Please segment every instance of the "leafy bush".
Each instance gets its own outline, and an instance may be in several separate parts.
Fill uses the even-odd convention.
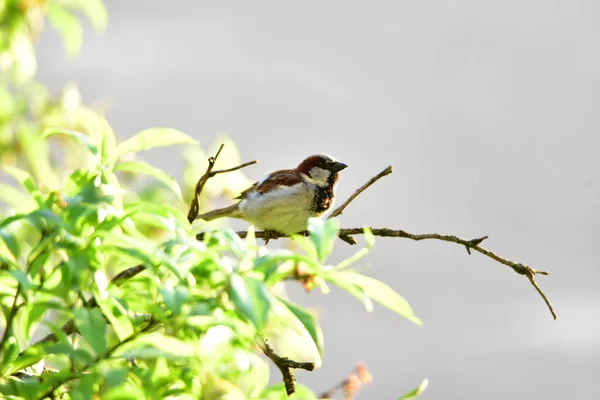
[[[351,264],[366,254],[366,248],[335,266],[325,265],[338,232],[337,220],[311,220],[309,237],[294,237],[304,252],[268,251],[251,236],[243,240],[227,229],[206,234],[200,242],[179,208],[142,199],[119,183],[117,172],[124,169],[150,173],[164,181],[178,199],[181,195],[179,185],[165,173],[143,163],[118,160],[125,154],[160,146],[195,142],[189,136],[174,130],[152,129],[141,132],[117,146],[110,130],[105,128],[100,135],[85,135],[71,130],[48,130],[44,137],[64,134],[79,142],[86,154],[84,166],[74,170],[56,190],[42,190],[27,171],[12,167],[4,167],[26,190],[31,202],[0,222],[1,252],[0,292],[7,328],[1,342],[2,393],[32,398],[48,397],[56,390],[68,390],[70,398],[89,398],[92,393],[104,398],[160,398],[183,394],[211,399],[226,393],[243,398],[280,398],[282,386],[268,387],[268,367],[256,351],[265,335],[276,335],[283,329],[291,329],[311,340],[319,360],[323,347],[321,331],[317,321],[307,310],[273,293],[272,287],[286,280],[300,280],[309,288],[316,285],[327,291],[330,282],[346,290],[369,306],[372,299],[417,322],[408,304],[384,283],[348,270]],[[144,272],[111,285],[107,276],[137,264]],[[30,346],[32,336],[40,324],[49,326],[56,339]],[[83,340],[72,342],[60,326],[71,319]],[[31,366],[29,376],[13,377],[15,372]],[[153,240],[139,226],[154,230]],[[37,376],[47,363],[54,367]]]
[[[284,281],[300,281],[309,291],[316,287],[328,293],[330,283],[344,289],[371,308],[374,300],[419,324],[409,305],[388,286],[349,268],[370,250],[374,238],[366,231],[367,247],[334,266],[326,263],[337,237],[338,220],[311,220],[309,237],[293,237],[303,251],[269,250],[256,241],[251,232],[244,241],[228,228],[207,233],[200,242],[183,214],[195,180],[199,178],[204,165],[191,163],[204,158],[196,140],[181,132],[165,128],[145,130],[119,144],[105,117],[82,105],[76,86],[68,85],[60,96],[54,99],[43,85],[33,81],[36,65],[33,42],[41,30],[44,14],[63,36],[66,49],[74,54],[81,45],[81,24],[75,12],[86,14],[97,28],[105,25],[106,11],[100,0],[4,1],[0,1],[0,157],[3,172],[18,185],[0,181],[0,299],[4,327],[0,342],[0,393],[7,398],[136,399],[144,398],[279,399],[287,397],[283,383],[269,385],[268,359],[258,355],[268,337],[278,355],[320,364],[324,345],[318,321],[309,311],[291,301],[278,288]],[[134,156],[138,151],[178,144],[185,144],[187,165],[183,189],[172,176]],[[217,182],[201,205],[207,207],[212,197],[242,189],[249,181],[236,171],[234,178]],[[304,385],[298,385],[295,398],[312,399],[317,396]],[[232,144],[229,163],[240,157]],[[38,339],[43,329],[51,331],[47,337]],[[151,185],[142,176],[152,177]]]

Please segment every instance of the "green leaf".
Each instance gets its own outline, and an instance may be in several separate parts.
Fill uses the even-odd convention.
[[[146,394],[143,388],[139,386],[129,385],[124,385],[116,387],[112,387],[107,390],[102,395],[102,400],[137,400],[143,398],[147,398]]]
[[[112,326],[119,340],[122,341],[134,334],[133,324],[129,318],[125,309],[114,297],[110,296],[105,297],[100,294],[95,294],[94,297],[100,308]]]
[[[220,231],[215,232],[215,237],[225,241],[228,247],[239,259],[243,258],[247,254],[248,250],[247,246],[245,241],[240,238],[233,230],[229,229],[225,229]]]
[[[45,313],[53,309],[60,309],[60,305],[56,303],[45,301],[37,301],[34,303],[27,303],[21,310],[19,316],[19,327],[22,337],[28,344],[34,332]]]
[[[367,244],[367,248],[369,248],[369,249],[373,247],[375,243],[375,237],[373,233],[372,232],[371,228],[367,227],[365,227],[363,228],[365,240]]]
[[[91,141],[99,150],[100,158],[100,163],[106,163],[113,154],[116,148],[116,140],[115,135],[111,127],[106,118],[95,111],[81,106],[77,108],[78,119],[81,129],[85,130]],[[85,4],[92,3],[97,0],[91,0],[93,1],[77,2],[77,4]]]
[[[0,356],[1,356],[0,363],[0,368],[3,377],[5,375],[6,371],[11,370],[12,362],[18,358],[20,347],[15,336],[11,333],[6,335],[1,349]]]
[[[399,400],[411,400],[419,396],[424,392],[427,387],[429,382],[427,378],[425,378],[422,382],[417,388],[413,390],[399,398]]]
[[[415,316],[409,303],[386,284],[373,278],[353,272],[347,271],[332,271],[325,275],[325,278],[340,287],[347,290],[353,286],[357,288],[370,298],[393,311],[405,317],[420,326],[423,323]]]
[[[372,300],[365,292],[362,288],[358,286],[353,283],[344,281],[343,279],[338,279],[339,272],[330,272],[324,277],[329,281],[333,283],[340,288],[344,290],[359,300],[365,307],[368,312],[373,312],[373,304]]]
[[[337,264],[334,268],[339,270],[347,268],[354,264],[365,256],[370,252],[369,248],[362,248],[353,255],[344,260]]]
[[[12,55],[12,60],[14,64],[15,77],[18,83],[29,81],[33,78],[37,68],[37,65],[34,46],[29,29],[19,29],[14,31],[9,50]],[[3,4],[7,4],[7,2],[3,2]]]
[[[39,189],[34,182],[31,176],[28,172],[18,168],[6,165],[1,168],[10,175],[28,191],[34,198],[39,207],[45,207],[44,200],[42,194]]]
[[[259,333],[263,331],[268,317],[272,301],[272,297],[268,289],[262,281],[250,277],[233,274],[230,280],[229,295],[239,313],[251,322],[256,328]]]
[[[311,218],[308,223],[309,237],[314,244],[320,261],[325,261],[332,251],[336,239],[339,231],[339,221],[335,218],[327,219],[325,220],[317,218]]]
[[[169,146],[179,144],[199,144],[199,142],[183,132],[174,129],[166,128],[153,128],[151,129],[144,130],[118,145],[113,159],[115,160],[127,153],[143,151],[159,147]]]
[[[74,319],[78,330],[94,350],[97,355],[103,355],[107,349],[106,324],[104,317],[98,309],[87,309],[83,308],[74,310]]]
[[[304,385],[296,382],[296,392],[291,396],[287,395],[284,383],[281,382],[270,386],[263,391],[260,396],[260,400],[286,400],[290,399],[305,400],[318,400],[317,396],[314,393],[311,389]]]
[[[37,182],[43,182],[46,187],[53,188],[58,188],[60,183],[59,179],[53,171],[50,161],[50,151],[49,144],[45,141],[40,133],[40,128],[32,123],[25,123],[20,126],[17,139],[21,147],[24,160],[27,161],[28,169]]]
[[[81,47],[83,35],[83,31],[81,23],[77,16],[70,11],[65,7],[55,2],[49,2],[47,5],[47,15],[51,24],[62,36],[64,47],[68,54],[72,55],[76,55],[79,51]]]
[[[0,368],[2,372],[2,376],[8,376],[15,372],[34,365],[35,364],[39,363],[42,358],[47,355],[45,350],[40,346],[30,346],[21,353],[14,361],[10,363],[6,363],[0,362]]]
[[[172,360],[183,359],[196,356],[198,352],[198,347],[197,342],[187,342],[165,334],[157,332],[142,335],[122,346],[123,349],[122,356],[126,358],[131,358],[152,359],[160,357],[165,357]]]
[[[36,202],[29,196],[24,193],[20,190],[13,186],[5,183],[0,183],[0,192],[2,195],[0,201],[4,202],[8,205],[14,210],[18,212],[29,212],[36,208]]]
[[[98,384],[103,378],[103,374],[95,371],[93,372],[89,371],[84,374],[77,380],[69,390],[71,400],[84,400],[91,399],[95,398],[94,393],[96,388]],[[104,394],[102,397],[105,398]]]
[[[178,200],[183,204],[183,198],[180,186],[176,180],[169,174],[147,163],[139,161],[133,161],[129,162],[123,162],[116,164],[114,171],[123,171],[141,174],[145,174],[155,178],[164,184],[176,195]]]
[[[174,287],[176,288],[161,287],[160,290],[166,305],[173,313],[174,315],[178,315],[181,313],[183,306],[188,300],[190,298],[190,294],[186,288],[181,286]]]
[[[0,237],[4,242],[9,251],[10,251],[16,260],[18,260],[20,255],[20,248],[19,243],[16,237],[13,233],[9,231],[5,228],[0,228]]]
[[[45,139],[54,135],[63,134],[68,136],[76,140],[92,155],[97,157],[99,153],[98,148],[95,144],[92,143],[88,135],[70,129],[62,128],[54,128],[48,128],[44,130],[43,137]]]
[[[308,332],[313,340],[322,358],[323,355],[323,349],[324,347],[322,330],[315,316],[306,310],[296,305],[281,298],[278,298],[298,319],[304,327]]]

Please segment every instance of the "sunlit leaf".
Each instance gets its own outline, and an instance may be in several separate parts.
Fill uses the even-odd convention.
[[[365,307],[366,311],[370,312],[373,311],[373,304],[372,300],[365,292],[362,288],[358,286],[351,282],[346,281],[342,278],[338,279],[338,272],[331,272],[326,275],[326,279],[353,296],[359,300]]]
[[[427,387],[429,382],[427,378],[422,381],[422,382],[417,388],[413,390],[399,398],[399,400],[411,400],[419,396],[424,392]]]
[[[99,150],[100,160],[101,164],[107,162],[112,156],[116,147],[116,137],[111,127],[105,117],[93,110],[83,106],[79,106],[77,109],[78,121],[81,128],[89,135],[90,139]],[[78,4],[89,3],[86,1],[84,2],[78,2]]]
[[[59,304],[53,302],[39,301],[38,302],[24,305],[19,314],[19,329],[21,329],[21,337],[28,343],[34,332],[45,313],[53,309],[61,308]]]
[[[176,195],[178,200],[183,204],[183,199],[181,189],[177,181],[169,174],[160,169],[153,166],[147,163],[139,161],[132,161],[128,162],[121,162],[116,164],[114,168],[115,171],[123,171],[148,175],[158,180],[164,184]]]
[[[339,221],[334,218],[324,220],[317,218],[311,218],[308,223],[309,237],[314,244],[319,258],[323,262],[330,255],[339,231]]]
[[[291,396],[287,395],[285,386],[283,382],[281,382],[270,386],[263,391],[260,396],[260,400],[286,400],[290,399],[307,400],[318,400],[317,396],[314,393],[311,389],[304,385],[300,383],[296,382],[296,392]]]
[[[97,146],[91,142],[90,138],[86,134],[69,129],[61,128],[48,128],[43,132],[43,137],[47,138],[55,135],[62,134],[66,135],[78,141],[88,152],[94,156],[98,156],[99,152]]]
[[[37,68],[37,63],[35,55],[34,45],[30,39],[29,29],[25,29],[21,30],[18,30],[13,34],[11,46],[9,50],[13,58],[15,64],[14,67],[15,77],[18,83],[19,82],[29,81],[35,73]]]
[[[166,305],[173,313],[174,315],[178,315],[181,313],[183,306],[188,300],[190,298],[190,294],[185,287],[178,286],[174,288],[165,287],[161,287],[160,290]]]
[[[3,195],[0,197],[0,201],[4,202],[17,212],[21,212],[25,213],[33,210],[36,206],[36,202],[29,196],[24,193],[20,190],[13,186],[5,183],[0,183],[0,192]]]
[[[78,330],[98,355],[103,355],[107,348],[106,327],[106,322],[101,312],[97,309],[90,309],[82,308],[74,310],[74,319]]]
[[[165,128],[152,128],[140,132],[117,146],[113,159],[117,159],[124,154],[132,152],[138,152],[160,147],[169,146],[179,144],[198,144],[198,141],[186,134],[175,129]]]
[[[4,243],[16,260],[18,260],[20,255],[20,247],[19,242],[15,235],[6,228],[0,228],[0,239],[2,239]]]
[[[289,310],[296,316],[310,335],[314,342],[322,358],[323,354],[323,347],[324,349],[323,336],[322,331],[318,322],[317,318],[312,314],[306,310],[292,303],[281,298],[279,298],[279,301],[286,305]]]
[[[418,325],[422,325],[420,319],[415,316],[409,303],[386,284],[373,278],[353,272],[347,271],[332,271],[324,276],[328,280],[348,291],[352,287],[357,288],[368,297],[395,312],[405,317]]]
[[[50,162],[50,150],[49,146],[40,133],[40,128],[32,123],[25,123],[20,126],[17,138],[19,142],[25,159],[29,167],[28,169],[36,181],[48,187],[57,188],[59,184],[59,180],[52,168]]]
[[[12,333],[4,335],[1,351],[0,354],[1,355],[0,364],[0,370],[2,371],[2,375],[4,375],[6,370],[8,370],[13,361],[16,359],[19,353],[20,349],[18,342],[15,336]]]
[[[82,45],[83,33],[82,25],[78,17],[65,7],[56,2],[49,2],[46,9],[47,15],[52,26],[61,34],[65,50],[71,55],[76,55],[79,51]]]
[[[365,240],[369,249],[373,247],[375,243],[375,237],[371,229],[372,228],[366,227],[363,229],[364,233]]]
[[[158,332],[142,335],[123,346],[122,357],[129,358],[151,359],[159,357],[165,357],[172,360],[189,358],[197,355],[198,350],[197,343],[192,343]]]
[[[258,332],[262,332],[266,323],[271,305],[272,297],[264,283],[254,278],[235,274],[230,279],[229,295],[239,313],[251,322],[256,328]]]
[[[97,293],[94,297],[98,305],[110,323],[120,341],[124,340],[132,335],[134,331],[133,325],[127,314],[126,310],[116,299],[109,295],[103,296]]]
[[[216,375],[209,375],[203,393],[205,399],[232,400],[246,400],[247,398],[240,388],[230,381],[222,378]]]
[[[31,176],[28,172],[18,168],[6,165],[2,167],[5,172],[9,174],[27,190],[34,198],[38,206],[44,206],[44,200],[42,195],[40,191],[34,182]]]
[[[137,400],[143,398],[147,398],[142,387],[131,385],[122,385],[124,386],[112,387],[102,394],[102,400]]]

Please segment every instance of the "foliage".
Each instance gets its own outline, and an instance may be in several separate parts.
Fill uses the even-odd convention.
[[[119,143],[105,117],[81,104],[77,88],[70,84],[56,100],[42,84],[32,81],[36,69],[33,42],[42,28],[44,15],[63,36],[66,50],[74,55],[81,45],[81,22],[75,13],[85,14],[98,29],[106,25],[106,11],[101,0],[0,0],[0,157],[3,173],[17,184],[0,182],[0,301],[3,329],[0,341],[0,393],[9,398],[39,399],[52,396],[73,399],[203,398],[208,399],[286,399],[282,383],[269,386],[268,360],[258,355],[264,337],[283,338],[292,331],[300,341],[279,340],[276,350],[284,356],[300,348],[309,361],[321,362],[324,346],[322,332],[316,317],[275,290],[283,281],[299,281],[309,290],[319,286],[326,293],[332,283],[358,298],[371,310],[373,300],[420,324],[408,304],[386,284],[349,270],[374,244],[367,231],[368,247],[336,265],[327,264],[339,229],[337,220],[310,220],[310,236],[293,238],[304,251],[268,250],[251,236],[243,240],[226,228],[208,234],[199,242],[183,212],[200,165],[188,164],[182,189],[174,177],[140,159],[135,153],[157,147],[184,144],[188,160],[199,161],[204,155],[196,140],[181,132],[164,128],[147,129]],[[208,190],[209,198],[239,190],[249,182],[238,171],[213,183]],[[144,266],[144,272],[116,284],[110,283],[110,276],[137,265]],[[296,398],[317,398],[309,388],[299,384]],[[78,334],[66,335],[60,327],[72,320]],[[54,340],[37,341],[43,329],[55,334]],[[235,147],[230,144],[230,163],[240,157]],[[142,176],[153,178],[150,185]]]

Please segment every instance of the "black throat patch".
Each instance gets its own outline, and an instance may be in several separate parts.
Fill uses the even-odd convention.
[[[316,215],[320,215],[326,212],[330,208],[333,203],[335,187],[338,179],[338,173],[331,173],[328,179],[328,183],[326,186],[322,187],[317,186],[317,188],[313,202],[313,209]]]

